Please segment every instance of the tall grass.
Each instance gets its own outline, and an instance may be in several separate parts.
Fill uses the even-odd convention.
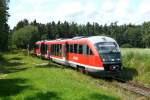
[[[127,48],[125,49],[121,49],[123,61],[123,64],[124,68],[129,69],[133,69],[135,70],[137,74],[134,77],[133,75],[133,80],[131,81],[138,82],[144,84],[145,84],[145,85],[150,87],[150,49],[136,49],[138,48],[130,49],[132,48],[128,49]]]

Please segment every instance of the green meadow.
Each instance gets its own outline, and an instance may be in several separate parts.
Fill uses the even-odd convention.
[[[123,78],[133,82],[140,84],[144,84],[146,86],[150,87],[150,49],[142,49],[132,48],[134,49],[130,48],[131,49],[125,48],[127,49],[121,49],[123,62],[124,70],[122,75],[122,79]]]
[[[54,65],[42,66],[37,66],[37,64],[47,63],[50,61],[45,60],[32,56],[28,56],[24,53],[19,51],[14,51],[16,52],[12,52],[0,54],[0,100],[130,100],[128,99],[134,100],[142,97],[128,91],[126,91],[118,87],[113,86],[112,84],[100,78],[94,78],[88,75],[85,75],[70,68],[65,68],[63,65],[62,67]],[[133,76],[132,82],[133,81],[143,82],[147,84],[149,83],[148,76],[148,71],[149,69],[143,65],[143,69],[142,66],[133,66],[139,64],[135,64],[132,62],[133,57],[138,60],[137,63],[141,64],[142,62],[146,60],[148,62],[149,59],[145,57],[149,57],[146,53],[144,57],[141,52],[141,54],[142,58],[139,57],[140,55],[136,57],[135,58],[136,54],[132,53],[131,54],[135,56],[130,56],[129,57],[130,52],[129,54],[125,55],[124,54],[126,54],[125,49],[123,49],[123,56],[125,66],[129,66],[124,70],[129,71],[129,75],[131,71],[136,70],[137,75]],[[140,70],[143,71],[147,72],[147,73],[141,72],[140,74]],[[131,58],[128,61],[127,58]],[[145,59],[145,60],[140,61],[142,60],[140,59]],[[146,66],[150,66],[148,64]]]

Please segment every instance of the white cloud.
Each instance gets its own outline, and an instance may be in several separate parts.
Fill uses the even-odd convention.
[[[127,12],[128,14],[127,10],[129,6],[129,4],[131,0],[119,0],[116,6],[115,13],[116,15],[122,17],[126,16]]]
[[[74,2],[69,2],[61,4],[57,9],[56,8],[53,14],[55,16],[69,16],[83,11],[81,3],[78,1],[72,1]]]
[[[9,12],[11,16],[9,20],[9,25],[10,23],[11,28],[17,24],[17,22],[25,18],[26,18],[30,21],[33,21],[35,18],[38,22],[45,23],[49,22],[53,20],[56,21],[60,20],[61,21],[66,21],[64,20],[70,21],[74,21],[78,23],[84,23],[84,24],[89,21],[90,22],[97,22],[101,24],[109,23],[117,21],[121,24],[128,23],[141,24],[142,22],[150,20],[150,9],[149,4],[150,6],[150,0],[142,0],[135,10],[131,12],[130,9],[132,5],[131,4],[131,0],[104,0],[100,3],[102,4],[96,4],[99,3],[93,0],[62,0],[64,1],[56,0],[16,0],[16,2],[14,1],[11,3]],[[136,0],[135,0],[135,4],[136,2]]]
[[[115,10],[116,2],[108,0],[104,1],[104,2],[101,7],[101,11],[105,12],[109,13],[107,12],[111,12]]]
[[[137,9],[139,14],[143,14],[150,11],[150,0],[142,0],[142,1],[138,9]]]

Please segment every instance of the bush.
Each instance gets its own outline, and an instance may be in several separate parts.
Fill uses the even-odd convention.
[[[123,48],[132,48],[133,46],[132,45],[127,43],[128,44],[124,44],[120,46]]]
[[[39,39],[38,28],[34,26],[29,25],[27,26],[26,26],[20,29],[15,31],[12,36],[12,40],[13,44],[11,45],[17,46],[15,47],[25,49],[29,43],[30,46],[33,46],[31,45]]]

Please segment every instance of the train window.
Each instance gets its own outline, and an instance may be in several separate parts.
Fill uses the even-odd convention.
[[[119,48],[115,42],[99,42],[101,43],[97,43],[96,46],[97,49],[99,53],[106,53],[115,52],[119,52]]]
[[[88,55],[92,55],[93,54],[90,48],[89,47],[88,45],[87,47],[86,54]]]
[[[70,44],[69,47],[70,50],[68,51],[71,53],[73,53],[73,44]]]
[[[52,55],[54,55],[55,48],[54,47],[54,43],[52,46],[53,50],[52,48]]]
[[[78,48],[77,50],[77,44],[74,44],[74,53],[77,53]]]
[[[62,45],[60,44],[54,44],[52,45],[51,46],[51,55],[60,56],[62,55]]]
[[[53,55],[53,45],[51,45],[50,48],[50,54]]]
[[[93,51],[92,53],[91,49],[89,49],[89,55],[93,55]]]
[[[54,55],[54,45],[52,43],[51,48],[51,54]]]
[[[59,56],[59,44],[56,44],[56,56]]]
[[[86,46],[86,52],[87,56],[89,53],[89,48],[90,47]]]
[[[55,57],[57,54],[57,45],[55,43]]]
[[[45,45],[45,53],[47,53],[48,47],[48,45]]]
[[[59,49],[58,53],[59,51],[59,56],[61,56],[62,52],[62,46],[63,45],[59,44]]]
[[[68,54],[69,50],[69,44],[66,44],[66,51]]]
[[[47,49],[47,45],[43,44],[41,46],[41,53],[44,54],[46,53]]]
[[[37,44],[34,45],[35,48],[39,48],[39,45]]]
[[[81,44],[77,45],[79,46],[78,49],[78,53],[81,54],[83,53],[83,45],[79,45]]]
[[[54,55],[58,55],[56,53],[57,49],[56,44],[54,44]]]

